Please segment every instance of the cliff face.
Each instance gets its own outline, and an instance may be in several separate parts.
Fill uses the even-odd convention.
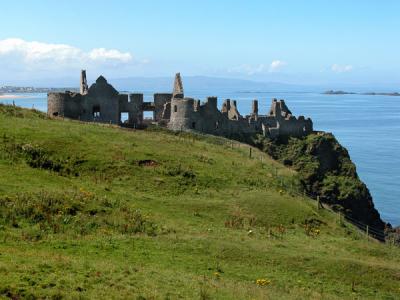
[[[299,174],[303,185],[306,192],[316,197],[318,195],[322,202],[332,205],[334,209],[341,211],[347,215],[360,221],[368,225],[383,230],[385,225],[376,209],[375,209],[371,195],[367,187],[360,179],[357,174],[355,165],[351,160],[347,150],[342,146],[339,143],[332,134],[324,133],[312,134],[304,138],[292,138],[276,141],[260,138],[255,141],[255,144],[274,158],[289,166],[293,167]]]

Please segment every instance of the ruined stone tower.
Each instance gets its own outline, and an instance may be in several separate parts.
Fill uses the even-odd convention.
[[[226,99],[223,103],[220,111],[217,106],[219,100],[215,97],[207,97],[205,102],[192,98],[184,97],[184,92],[182,80],[180,73],[176,73],[172,93],[155,93],[152,101],[144,101],[143,93],[121,94],[101,75],[88,89],[86,71],[82,69],[80,80],[80,93],[76,93],[67,91],[63,93],[48,93],[48,114],[53,117],[63,117],[91,122],[101,122],[136,128],[143,128],[151,124],[163,126],[176,131],[189,131],[193,130],[208,134],[220,135],[230,138],[237,136],[243,137],[258,134],[262,134],[273,139],[283,136],[290,136],[301,137],[313,132],[313,125],[312,120],[303,116],[295,117],[286,105],[284,100],[273,99],[268,114],[259,114],[258,100],[253,100],[251,114],[243,116],[239,113],[236,100]],[[152,112],[152,117],[144,118],[144,112]]]
[[[257,116],[258,114],[258,100],[253,100],[252,103],[252,115],[253,115]]]
[[[86,75],[86,70],[81,70],[80,85],[80,94],[82,95],[86,95],[88,92],[88,87]]]
[[[176,73],[175,78],[173,90],[173,98],[182,98],[184,97],[184,93],[183,86],[181,78],[180,73]]]

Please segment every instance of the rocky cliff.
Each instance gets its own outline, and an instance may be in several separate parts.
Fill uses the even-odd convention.
[[[261,136],[254,140],[254,144],[274,158],[288,166],[293,167],[299,174],[303,185],[306,192],[314,197],[319,196],[322,202],[329,204],[336,210],[341,212],[363,223],[383,231],[386,224],[382,221],[378,212],[375,208],[371,195],[367,187],[360,179],[356,171],[356,167],[351,160],[348,152],[335,138],[332,134],[326,133],[312,134],[304,138],[289,138],[272,141]]]

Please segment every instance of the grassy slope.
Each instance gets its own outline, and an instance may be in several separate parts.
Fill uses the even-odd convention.
[[[286,298],[341,299],[346,298],[395,299],[400,297],[400,249],[367,240],[348,224],[339,225],[335,215],[325,210],[317,210],[314,201],[291,195],[296,188],[296,174],[264,156],[262,161],[248,158],[248,146],[231,147],[221,139],[173,135],[163,131],[131,131],[105,126],[58,120],[47,120],[35,112],[0,106],[0,295],[7,297],[27,296],[65,298],[89,297],[104,298],[170,299],[184,298],[219,299],[267,299]],[[45,159],[58,163],[62,170],[52,171],[34,167],[36,162],[30,149],[39,149]],[[314,219],[311,235],[307,235],[303,224]],[[139,160],[155,160],[157,166],[140,166]],[[259,286],[254,282],[262,277],[271,281],[267,286]],[[253,149],[253,155],[260,158],[263,154]]]

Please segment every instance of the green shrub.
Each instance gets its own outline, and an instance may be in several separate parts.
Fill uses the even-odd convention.
[[[23,238],[30,240],[40,239],[43,233],[59,233],[71,231],[80,234],[88,234],[100,230],[105,232],[112,231],[124,234],[134,234],[143,233],[154,237],[158,232],[158,225],[151,221],[148,216],[143,215],[141,211],[130,206],[127,203],[119,204],[118,210],[111,209],[110,206],[117,206],[104,199],[100,199],[93,193],[81,189],[78,191],[66,191],[59,193],[42,192],[33,194],[31,193],[23,193],[12,196],[0,197],[0,219],[3,225],[22,229]]]

